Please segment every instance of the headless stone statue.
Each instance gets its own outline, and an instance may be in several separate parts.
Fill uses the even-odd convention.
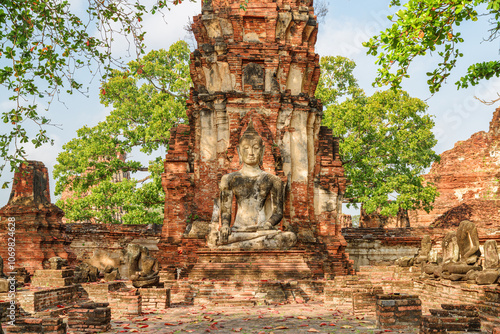
[[[210,232],[207,243],[210,248],[225,249],[266,250],[283,250],[288,249],[296,243],[296,235],[291,232],[278,231],[277,226],[283,217],[284,185],[280,178],[261,170],[259,166],[263,159],[264,149],[263,141],[254,128],[251,121],[249,126],[240,139],[238,149],[239,158],[243,165],[240,171],[224,175],[221,180],[219,202],[216,201]],[[233,196],[237,200],[237,210],[234,224],[230,226],[233,214],[232,209]],[[220,229],[217,233],[217,228],[219,217],[221,222]]]
[[[159,282],[159,266],[157,260],[149,255],[149,251],[146,247],[136,244],[129,244],[127,247],[126,261],[128,270],[128,277],[132,282],[133,286],[137,288],[157,286]]]
[[[459,261],[460,255],[456,232],[452,231],[453,232],[448,232],[443,239],[442,244],[443,260],[443,264],[451,263],[455,263]]]
[[[421,246],[417,255],[414,260],[415,265],[416,264],[421,264],[428,262],[429,258],[429,254],[432,248],[432,241],[430,236],[425,234],[421,241]]]
[[[491,284],[496,283],[500,274],[500,261],[498,252],[497,243],[495,240],[487,240],[484,245],[484,270],[477,273],[475,278],[475,282],[480,285],[487,284]]]
[[[455,263],[452,262],[443,264],[442,269],[443,273],[442,277],[451,279],[452,280],[462,280],[466,278],[466,274],[470,271],[478,271],[482,269],[478,264],[481,253],[479,247],[479,239],[477,229],[474,223],[466,220],[465,220],[460,223],[456,234],[456,238],[459,250],[460,258],[459,262]],[[446,276],[448,272],[450,276]]]
[[[442,241],[441,248],[442,246],[442,257],[443,255],[442,263],[439,265],[435,263],[429,263],[424,266],[424,270],[426,274],[433,275],[436,277],[442,277],[448,279],[451,274],[447,271],[443,272],[443,268],[446,268],[448,264],[453,263],[458,263],[460,256],[459,248],[455,231],[449,231],[445,236]]]
[[[484,268],[487,269],[496,269],[500,268],[500,260],[499,256],[497,243],[496,240],[487,240],[484,245],[484,259],[485,257]]]

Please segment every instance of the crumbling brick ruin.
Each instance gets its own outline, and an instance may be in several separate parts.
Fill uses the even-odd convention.
[[[470,220],[476,223],[481,234],[488,234],[496,232],[500,223],[500,174],[498,166],[500,165],[500,108],[493,113],[488,132],[483,131],[476,133],[466,140],[457,142],[453,148],[441,154],[441,159],[440,163],[434,163],[429,173],[425,177],[426,181],[434,183],[440,195],[434,203],[434,208],[429,214],[422,210],[410,213],[411,225],[415,227],[426,227],[431,226],[441,228],[456,228],[462,220]]]
[[[277,1],[266,0],[249,2],[246,12],[240,9],[240,1],[203,1],[202,14],[195,16],[192,28],[199,47],[191,55],[191,74],[194,84],[186,107],[190,125],[182,125],[171,131],[170,148],[166,156],[163,183],[166,195],[164,223],[160,245],[163,267],[173,273],[180,268],[185,274],[197,260],[197,250],[206,247],[205,238],[212,215],[214,199],[218,196],[218,186],[222,175],[238,170],[240,166],[236,149],[240,136],[251,120],[264,141],[265,149],[262,169],[281,178],[287,185],[285,211],[282,228],[296,232],[299,241],[295,248],[315,252],[307,260],[310,266],[316,267],[316,275],[323,277],[324,272],[345,275],[352,271],[344,250],[346,243],[340,232],[340,224],[337,218],[346,182],[335,139],[329,129],[321,126],[322,104],[313,97],[320,75],[319,56],[313,52],[317,34],[317,24],[311,0]]]
[[[2,241],[2,247],[0,247],[0,255],[5,260],[9,258],[7,243],[9,237],[15,237],[16,253],[15,259],[16,267],[22,266],[32,273],[35,269],[42,269],[48,265],[48,258],[58,256],[72,262],[77,258],[70,248],[70,241],[61,220],[64,214],[60,208],[51,203],[49,187],[49,181],[47,169],[42,162],[34,161],[25,161],[15,173],[9,203],[0,209],[0,237]],[[9,235],[9,223],[15,222],[14,235]]]

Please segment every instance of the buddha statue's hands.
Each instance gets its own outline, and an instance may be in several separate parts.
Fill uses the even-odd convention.
[[[265,223],[261,225],[261,229],[264,230],[270,230],[274,229],[274,226],[268,221],[266,222]]]
[[[230,227],[226,225],[223,225],[220,230],[220,234],[221,242],[222,244],[226,244],[228,241],[228,237],[230,233]]]

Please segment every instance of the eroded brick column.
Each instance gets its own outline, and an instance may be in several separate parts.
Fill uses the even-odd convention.
[[[20,165],[19,170],[15,173],[10,197],[8,204],[0,209],[0,253],[5,263],[9,257],[7,253],[9,238],[15,238],[15,267],[24,267],[31,272],[48,266],[48,259],[55,256],[68,259],[71,264],[77,257],[70,250],[70,239],[66,236],[62,219],[64,212],[58,207],[50,202],[49,179],[47,169],[41,161],[26,161]]]

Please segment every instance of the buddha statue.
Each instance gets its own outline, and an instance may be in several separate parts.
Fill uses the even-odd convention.
[[[479,271],[482,269],[479,263],[481,252],[479,248],[479,239],[476,225],[472,221],[463,220],[459,226],[456,235],[456,241],[458,246],[459,256],[459,261],[457,262],[451,261],[442,265],[442,277],[451,279],[452,280],[462,280],[466,279],[466,276],[469,271]]]
[[[160,269],[157,260],[149,255],[149,250],[144,246],[136,244],[129,244],[127,247],[126,262],[128,279],[132,281],[132,285],[137,288],[144,288],[158,286],[159,282],[159,271]]]
[[[276,228],[282,219],[283,215],[284,194],[285,188],[280,178],[264,171],[260,168],[264,154],[264,146],[263,141],[250,122],[246,130],[240,138],[237,150],[242,167],[239,171],[224,175],[221,180],[219,197],[214,206],[214,213],[207,243],[210,248],[223,249],[264,250],[283,250],[291,248],[296,242],[296,235],[292,232],[284,232]],[[233,214],[232,210],[233,196],[237,203],[236,215],[232,227],[231,223]]]

